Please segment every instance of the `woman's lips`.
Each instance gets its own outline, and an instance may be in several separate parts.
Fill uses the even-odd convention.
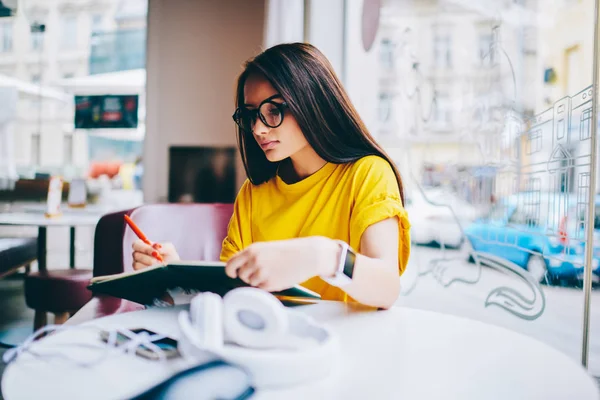
[[[274,148],[280,142],[275,140],[276,141],[269,141],[260,143],[261,148],[264,150],[268,150]]]

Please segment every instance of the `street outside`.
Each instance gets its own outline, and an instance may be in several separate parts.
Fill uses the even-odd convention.
[[[499,288],[516,291],[525,297],[532,297],[531,289],[519,278],[486,266],[480,267],[481,275],[477,281],[479,268],[476,264],[470,263],[456,250],[444,249],[413,245],[409,265],[402,278],[402,293],[396,305],[447,313],[501,326],[533,337],[563,352],[579,362],[581,361],[581,352],[584,296],[581,288],[561,287],[542,285],[541,313],[536,317],[524,312],[521,317],[492,302],[486,306],[486,299]],[[589,370],[592,375],[600,377],[600,290],[593,290],[592,295]],[[456,281],[449,284],[453,277],[459,277],[471,283]]]

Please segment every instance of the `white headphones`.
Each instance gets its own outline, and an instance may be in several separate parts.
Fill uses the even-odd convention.
[[[288,309],[272,294],[256,288],[246,287],[233,289],[222,298],[216,294],[208,292],[200,293],[192,299],[189,313],[183,310],[179,315],[179,325],[182,333],[178,345],[179,352],[185,357],[201,361],[216,357],[245,368],[252,375],[254,388],[290,385],[326,377],[329,373],[337,368],[340,352],[339,340],[331,331],[317,323],[310,317],[297,311]]]

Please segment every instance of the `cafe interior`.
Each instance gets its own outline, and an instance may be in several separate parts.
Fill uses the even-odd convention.
[[[326,300],[302,286],[279,296],[236,289],[223,294],[211,283],[224,273],[219,257],[235,208],[236,197],[247,177],[240,153],[233,116],[237,81],[246,61],[279,43],[310,42],[326,56],[363,121],[399,168],[410,193],[418,193],[421,167],[453,162],[468,166],[459,171],[493,171],[494,178],[450,175],[465,191],[473,178],[487,191],[467,206],[479,210],[501,196],[499,167],[487,159],[473,165],[469,157],[479,139],[472,124],[444,135],[440,126],[454,120],[475,103],[461,102],[459,111],[452,99],[460,95],[452,82],[481,79],[483,72],[460,72],[461,59],[470,53],[485,56],[480,40],[493,40],[499,29],[530,29],[521,41],[506,40],[497,58],[518,50],[530,57],[544,29],[553,29],[540,1],[475,0],[0,0],[0,351],[1,399],[282,399],[599,399],[594,359],[592,273],[573,290],[574,337],[555,335],[559,345],[539,337],[551,317],[560,322],[561,312],[553,314],[554,290],[512,270],[516,283],[498,283],[496,291],[483,294],[442,279],[460,250],[413,245],[396,304],[386,310],[357,302]],[[153,275],[134,274],[126,295],[118,277],[133,273],[132,243],[173,243],[185,265],[171,265]],[[582,31],[586,39],[567,48],[584,52],[583,63],[597,89],[598,73],[598,1],[558,1],[554,7],[586,8]],[[149,290],[173,278],[183,267],[206,269],[195,291],[172,287],[168,302],[163,298],[146,299]],[[452,32],[483,24],[477,19],[495,22],[488,36],[452,40]],[[444,224],[434,217],[423,220],[409,209],[414,241],[420,224],[442,231]],[[527,61],[513,66],[551,78],[555,69]],[[488,285],[489,266],[480,267],[478,259],[465,266],[465,277],[482,267],[478,285]],[[597,90],[589,97],[590,116],[597,126]],[[518,74],[519,99],[527,97],[527,76]],[[416,56],[421,38],[433,42],[424,57]],[[524,134],[522,153],[531,157],[532,135]],[[417,195],[409,195],[403,206],[417,208]],[[460,290],[461,302],[451,306],[451,290]],[[449,70],[433,72],[424,68],[439,62]],[[416,116],[429,114],[436,124],[429,135],[427,119]],[[422,254],[435,251],[424,270]],[[595,177],[596,162],[589,162],[590,174]],[[546,106],[532,105],[533,115]],[[557,100],[558,95],[550,90],[545,96]],[[430,295],[419,292],[435,284]],[[420,108],[429,96],[433,105]]]

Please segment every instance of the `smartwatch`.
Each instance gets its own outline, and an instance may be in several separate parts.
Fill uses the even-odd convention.
[[[332,276],[322,276],[321,278],[332,286],[341,287],[351,284],[353,275],[356,256],[355,252],[346,242],[338,240],[337,242],[341,247],[342,249],[335,274]]]

